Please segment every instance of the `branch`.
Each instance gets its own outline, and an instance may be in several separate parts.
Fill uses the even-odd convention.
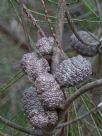
[[[34,135],[34,133],[35,133],[33,129],[27,128],[25,128],[10,121],[1,116],[0,117],[0,122],[4,123],[5,125],[12,128],[25,133],[32,135]]]
[[[0,131],[0,136],[9,136],[9,135],[4,133]]]
[[[70,99],[69,97],[65,105],[65,111],[67,111],[67,110],[72,103],[74,100],[75,102],[75,98],[76,99],[82,95],[83,94],[87,92],[88,91],[94,91],[95,88],[98,87],[102,86],[102,79],[97,79],[99,80],[94,81],[83,86],[79,89],[71,96],[70,95]]]
[[[55,35],[53,31],[53,27],[51,25],[51,21],[49,17],[48,11],[46,6],[44,0],[41,0],[42,5],[45,12],[46,18],[47,21],[51,32],[55,40],[56,40]]]
[[[29,34],[26,26],[26,22],[24,16],[23,18],[24,14],[22,7],[22,3],[18,4],[21,5],[19,7],[20,17],[21,21],[20,21],[24,32],[27,44],[29,44],[29,51],[31,51],[32,53],[33,49],[30,43],[29,38]]]
[[[23,9],[27,16],[29,17],[33,24],[39,31],[41,35],[41,36],[45,37],[46,36],[44,32],[40,26],[37,21],[30,12],[28,8],[27,8],[25,4],[22,4]]]
[[[84,114],[78,118],[71,121],[69,121],[65,123],[60,124],[57,128],[57,129],[67,126],[71,125],[78,122],[79,121],[83,119],[92,113],[98,110],[98,108],[99,110],[101,106],[102,108],[102,102],[100,103],[95,107],[88,112]]]
[[[65,59],[65,55],[62,49],[62,37],[64,25],[64,21],[65,9],[66,3],[65,5],[65,0],[59,0],[58,5],[57,17],[55,31],[56,29],[55,35],[57,42],[55,45],[55,47],[53,49],[52,64],[52,70],[54,74],[54,72],[56,67],[59,63],[61,60],[62,58],[62,60]]]
[[[90,46],[94,45],[92,46],[96,45],[96,43],[91,43],[93,44],[85,42],[79,35],[77,31],[77,29],[74,24],[74,22],[73,22],[68,8],[67,7],[66,5],[66,9],[65,13],[68,23],[70,26],[72,30],[72,31],[75,35],[78,40],[83,44],[84,44],[88,46]],[[95,38],[99,43],[98,44],[99,45],[102,43],[97,39]]]
[[[58,9],[57,15],[56,19],[57,17],[55,29],[56,31],[56,38],[58,42],[58,46],[61,47],[62,43],[62,38],[64,26],[64,19],[65,11],[65,7],[66,5],[65,0],[59,0]]]
[[[9,102],[10,98],[7,96],[6,96],[1,100],[0,101],[0,108],[4,106],[5,104]]]

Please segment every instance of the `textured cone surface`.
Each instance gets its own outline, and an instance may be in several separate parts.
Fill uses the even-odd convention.
[[[39,76],[38,77],[36,80],[36,86],[38,95],[44,107],[48,108],[49,109],[55,109],[57,108],[62,109],[64,105],[65,99],[64,100],[64,95],[61,89],[60,88],[59,84],[58,84],[52,75],[48,73],[45,73]]]
[[[46,116],[46,115],[40,101],[39,100],[37,96],[37,93],[35,88],[31,87],[30,88],[25,90],[23,93],[23,103],[24,109],[27,115],[29,120],[32,125],[40,128],[46,127],[48,123],[48,116]]]
[[[35,85],[37,89],[37,93],[40,94],[42,94],[44,92],[49,91],[47,90],[54,91],[61,89],[60,88],[59,84],[58,84],[52,75],[48,73],[44,73],[40,75],[39,75],[37,79],[36,80],[36,84]]]
[[[50,110],[53,109],[63,109],[64,108],[65,100],[62,90],[56,90],[54,91],[49,89],[49,90],[43,93],[41,93],[43,94],[39,96],[41,101],[42,101],[43,106]]]
[[[44,37],[39,40],[38,41],[36,45],[36,46],[38,49],[40,53],[45,55],[46,54],[50,54],[52,52],[52,48],[54,43],[54,38],[52,37]]]
[[[33,80],[34,79],[35,80],[38,76],[40,74],[44,72],[45,71],[49,71],[50,69],[49,65],[46,59],[42,58],[39,58],[37,54],[35,53],[27,53],[26,55],[25,53],[21,61],[21,65],[22,69],[26,72],[29,78]]]
[[[95,39],[98,39],[98,37],[97,37],[93,34],[89,32],[83,31],[78,31],[78,33],[82,40],[84,41],[90,45],[90,46],[84,44],[78,40],[74,34],[71,36],[72,46],[73,48],[81,54],[87,56],[92,56],[96,55],[97,51],[98,53],[98,48],[99,42]],[[94,45],[91,45],[89,44],[93,44]]]
[[[79,82],[80,81],[84,80],[86,78],[90,75],[92,74],[92,68],[90,62],[81,56],[79,55],[75,57],[69,58],[66,60],[65,60],[61,63],[60,64],[56,69],[54,76],[61,86],[68,86],[73,85]]]
[[[49,123],[48,124],[48,128],[50,126],[54,126],[58,120],[58,115],[56,111],[46,111],[46,115],[47,113]]]
[[[36,89],[32,87],[29,87],[31,88],[25,90],[23,93],[23,101],[22,99],[24,109],[27,115],[29,120],[32,125],[40,128],[45,128],[50,127],[55,125],[58,120],[58,116],[56,111],[52,111],[44,110],[44,109],[37,95]]]

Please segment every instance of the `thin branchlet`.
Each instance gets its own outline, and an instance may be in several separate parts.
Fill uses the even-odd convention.
[[[65,15],[67,19],[68,23],[69,24],[72,31],[75,35],[78,40],[83,44],[89,46],[91,46],[94,45],[92,46],[96,45],[96,43],[88,43],[82,39],[78,33],[77,29],[73,21],[69,11],[69,9],[66,5]],[[100,45],[102,43],[97,39],[98,42],[97,45]]]
[[[23,9],[26,14],[28,17],[29,18],[30,18],[33,24],[38,30],[40,32],[41,36],[46,36],[44,32],[40,26],[37,21],[30,12],[28,8],[27,8],[25,4],[22,4]]]
[[[45,4],[45,1],[43,0],[41,0],[42,5],[46,15],[46,19],[48,23],[51,33],[55,40],[56,42],[55,32],[54,34],[54,29],[51,24],[51,20],[50,20],[47,8]]]

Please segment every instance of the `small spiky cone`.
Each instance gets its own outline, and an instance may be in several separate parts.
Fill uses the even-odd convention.
[[[44,110],[44,109],[37,95],[36,89],[32,87],[31,87],[27,89],[23,92],[23,101],[22,99],[24,109],[30,122],[32,125],[33,126],[35,127],[47,129],[45,128],[55,125],[58,119],[58,116],[56,111],[52,111]]]
[[[36,78],[36,83],[35,83],[37,90],[38,95],[44,107],[46,107],[48,109],[58,109],[56,108],[60,109],[63,109],[65,102],[65,100],[63,92],[60,88],[59,84],[57,83],[53,76],[54,75],[52,75],[48,73],[44,73],[40,75],[39,75],[37,79]]]
[[[98,47],[99,43],[98,40],[95,40],[99,38],[93,34],[89,32],[83,31],[78,31],[78,33],[82,40],[89,44],[89,46],[84,44],[80,41],[79,41],[75,35],[73,34],[71,37],[71,41],[72,43],[71,44],[74,49],[81,54],[87,56],[93,56],[97,54],[98,52]]]
[[[40,57],[35,53],[26,53],[28,54],[24,54],[21,61],[21,66],[22,68],[26,73],[31,80],[35,80],[38,76],[39,75],[45,71],[49,71],[50,69],[49,65],[46,59],[42,58],[38,58]]]
[[[55,72],[54,76],[56,80],[57,80],[61,87],[62,86],[68,86],[77,84],[78,82],[83,80],[87,78],[88,76],[92,74],[92,68],[90,62],[81,56],[79,54],[78,56],[70,58],[67,58],[69,59],[63,61],[63,62],[59,64],[55,71]]]
[[[51,54],[54,43],[54,38],[52,37],[43,37],[39,40],[38,41],[36,44],[36,46],[39,51],[42,55],[46,55],[47,53],[47,55],[50,54]]]

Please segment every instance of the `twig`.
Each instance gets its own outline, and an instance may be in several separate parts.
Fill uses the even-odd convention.
[[[52,64],[52,73],[54,73],[56,67],[59,63],[60,61],[61,63],[61,60],[65,59],[65,55],[63,50],[62,49],[62,36],[63,32],[64,22],[65,8],[65,0],[59,0],[58,8],[57,15],[56,25],[55,29],[56,33],[56,38],[58,42],[57,45],[56,43],[53,49]]]
[[[62,48],[62,38],[64,26],[64,19],[65,13],[65,9],[66,3],[65,5],[65,0],[59,0],[58,5],[58,9],[56,17],[57,15],[57,17],[55,29],[56,33],[55,31],[56,36],[55,34],[56,38],[57,42],[58,40],[57,45],[56,43],[53,49],[52,64],[52,73],[53,75],[57,66],[62,60],[66,58],[65,54]],[[61,135],[63,131],[63,129],[62,129],[58,132],[57,133]],[[59,123],[59,122],[60,121],[56,122]],[[62,90],[64,90],[63,88]],[[63,118],[62,116],[61,118]]]
[[[0,108],[4,106],[5,104],[9,102],[10,98],[7,96],[6,96],[1,100],[0,101]]]
[[[61,44],[62,42],[62,37],[64,22],[65,8],[65,4],[63,0],[59,1],[58,7],[59,11],[57,15],[58,15],[56,25],[56,35],[53,30],[54,30],[52,26],[51,25],[51,21],[48,14],[48,11],[45,4],[44,0],[41,0],[43,7],[44,10],[46,15],[46,18],[48,22],[50,29],[51,32],[53,36],[58,47],[62,47],[58,44]]]
[[[28,8],[27,8],[25,4],[22,4],[23,8],[23,9],[26,14],[31,20],[34,26],[36,26],[36,27],[39,31],[41,35],[41,36],[45,37],[46,36],[44,32],[36,20],[30,12]]]
[[[57,17],[55,29],[56,31],[56,38],[58,42],[58,47],[61,47],[62,45],[62,38],[64,26],[64,22],[65,10],[66,5],[65,0],[59,0],[58,7]]]
[[[25,133],[32,135],[34,134],[34,130],[32,129],[27,128],[23,128],[23,127],[12,122],[8,120],[1,116],[0,117],[0,122],[4,123],[6,126],[13,128]]]
[[[71,121],[69,121],[65,123],[60,124],[57,128],[57,129],[67,126],[71,125],[78,122],[79,121],[80,121],[92,113],[96,111],[101,107],[97,106],[95,107],[88,112],[77,118]]]
[[[100,39],[102,32],[102,17],[101,4],[100,6],[99,0],[95,0],[98,13],[99,13],[100,19],[101,20],[100,25],[98,30],[98,34],[97,34],[99,37]],[[98,63],[99,61],[98,66],[98,73],[100,74],[101,73],[102,63],[102,59],[101,48],[102,44],[98,49],[100,54],[98,56]],[[101,40],[101,42],[102,42],[102,41]]]
[[[48,14],[48,11],[45,4],[44,0],[41,0],[42,5],[45,12],[46,18],[47,21],[51,32],[55,40],[56,40],[55,35],[53,31],[54,30],[52,26],[51,25],[51,21]]]
[[[65,127],[63,125],[62,130],[60,134],[60,136],[65,135]],[[68,111],[65,116],[64,123],[68,121]],[[62,122],[62,124],[63,124],[63,123]]]
[[[9,135],[4,133],[0,131],[0,136],[9,136]]]
[[[19,7],[21,18],[20,16],[21,20],[21,24],[23,28],[26,39],[26,41],[29,45],[29,51],[32,51],[33,49],[29,41],[29,35],[27,30],[26,23],[23,17],[24,15],[24,13],[22,7],[22,3],[20,3],[20,9]]]
[[[87,84],[83,86],[79,89],[71,96],[70,95],[70,99],[69,97],[65,105],[65,111],[67,111],[67,110],[72,103],[74,100],[75,102],[75,98],[76,99],[82,95],[83,94],[87,92],[88,91],[94,91],[95,88],[98,87],[102,86],[102,79],[99,79],[90,83],[87,83]],[[94,89],[93,90],[93,88],[94,88]]]
[[[68,110],[69,107],[73,102],[74,101],[78,98],[83,94],[87,92],[88,91],[94,91],[95,88],[98,87],[102,86],[102,79],[99,79],[90,83],[88,83],[80,88],[71,96],[67,99],[63,112],[62,111],[61,116],[64,116]],[[100,105],[98,105],[98,107],[102,106],[102,101]],[[59,124],[61,120],[61,117],[58,122]]]
[[[86,46],[90,46],[94,45],[93,46],[97,44],[95,43],[91,43],[93,44],[85,42],[79,35],[77,31],[76,25],[75,27],[73,20],[72,22],[72,20],[71,15],[70,15],[68,7],[66,5],[66,9],[65,13],[68,23],[70,26],[77,39],[83,44],[88,45]],[[98,43],[99,41],[98,45],[102,44],[101,43],[97,38]],[[95,37],[95,39],[96,39],[96,38]]]

